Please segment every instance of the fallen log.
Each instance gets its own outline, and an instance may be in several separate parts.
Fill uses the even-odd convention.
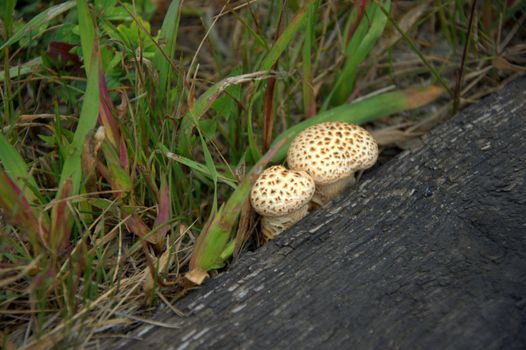
[[[228,270],[179,302],[177,306],[191,314],[184,319],[162,309],[158,321],[181,326],[178,330],[145,325],[134,335],[143,340],[122,340],[113,345],[128,349],[159,348],[187,349],[216,348],[261,348],[440,349],[526,349],[526,78],[511,83],[500,92],[467,109],[431,132],[420,150],[405,153],[366,174],[358,185],[340,198],[312,214],[254,253],[247,253]]]

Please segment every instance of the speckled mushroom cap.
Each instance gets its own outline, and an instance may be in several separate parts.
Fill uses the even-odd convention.
[[[282,166],[271,166],[262,172],[252,188],[250,196],[252,206],[259,215],[266,216],[279,216],[286,215],[299,209],[309,203],[315,191],[315,184],[312,178],[306,172],[302,171],[289,170]]]
[[[310,127],[299,133],[290,145],[287,156],[287,161],[290,168],[296,170],[303,170],[309,173],[317,184],[327,184],[337,181],[342,177],[347,176],[356,171],[369,168],[376,162],[378,155],[378,147],[371,134],[364,129],[354,124],[341,122],[325,122]]]

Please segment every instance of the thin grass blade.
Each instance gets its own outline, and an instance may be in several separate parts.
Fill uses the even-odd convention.
[[[441,75],[432,64],[428,61],[423,53],[418,48],[409,37],[392,17],[387,9],[386,9],[381,5],[377,7],[384,13],[395,28],[400,34],[404,40],[411,48],[414,52],[419,58],[436,80],[441,86],[450,96],[450,97],[454,97],[454,93],[447,84],[444,80]]]
[[[274,45],[270,50],[265,56],[262,61],[260,65],[260,71],[266,71],[270,70],[277,61],[284,51],[288,48],[290,43],[295,36],[298,31],[305,25],[307,8],[309,7],[313,0],[310,0],[293,18],[276,41]]]
[[[303,100],[304,114],[307,119],[315,115],[316,111],[316,100],[314,94],[313,83],[314,85],[313,79],[312,56],[313,45],[315,41],[315,28],[317,15],[317,11],[319,7],[319,1],[316,1],[310,5],[307,11],[305,39],[302,52],[303,60],[303,64],[302,68],[303,76],[302,84]]]
[[[102,143],[102,152],[106,161],[107,168],[104,168],[101,163],[97,163],[97,168],[110,184],[113,190],[116,191],[116,196],[118,197],[122,196],[131,191],[133,186],[131,178],[121,164],[119,155],[113,146],[106,140]]]
[[[212,208],[212,213],[217,213],[217,191],[218,175],[213,159],[206,143],[204,137],[200,131],[199,133],[202,147],[206,166],[211,176],[213,182],[214,190]]]
[[[170,228],[168,224],[171,214],[171,194],[165,174],[161,174],[161,182],[158,196],[157,215],[154,224],[154,228],[155,226],[158,236],[165,237]]]
[[[37,201],[37,197],[33,191],[37,191],[38,187],[35,180],[28,171],[28,167],[22,157],[17,151],[14,146],[10,144],[4,134],[0,132],[0,160],[6,172],[10,177],[22,191],[26,199],[31,203]]]
[[[172,66],[168,60],[173,58],[175,51],[181,12],[181,1],[177,0],[173,0],[169,7],[163,22],[160,32],[160,42],[165,44],[163,49],[165,56],[158,47],[153,60],[158,72],[159,79],[157,92],[159,101],[165,101],[166,92],[170,88],[169,84],[172,76],[171,72]]]
[[[65,183],[66,179],[72,178],[72,194],[78,194],[80,188],[82,175],[81,160],[81,156],[84,143],[89,132],[95,127],[99,111],[99,74],[88,74],[87,85],[81,110],[78,124],[74,134],[72,143],[68,146],[67,153],[64,163],[60,179],[60,183]],[[95,73],[98,66],[97,55],[92,59],[90,71]]]
[[[175,154],[170,152],[166,152],[167,157],[176,161],[204,175],[212,180],[212,174],[207,166],[185,157],[180,155]],[[217,177],[217,181],[225,184],[229,186],[234,189],[237,187],[236,180],[226,176],[218,172]]]
[[[194,102],[188,113],[183,117],[179,132],[178,153],[190,158],[192,130],[201,117],[211,108],[214,103],[228,86],[240,84],[247,82],[267,79],[277,75],[264,71],[259,71],[257,72],[229,77],[228,77],[215,84],[209,88],[200,96]]]
[[[8,175],[8,174],[0,168],[0,207],[10,222],[22,229],[27,239],[32,238],[47,236],[49,229],[47,220],[43,220],[39,221],[39,216],[37,211],[31,207],[28,201],[20,189],[12,179]]]
[[[366,11],[366,16],[371,21],[362,20],[358,26],[357,31],[361,35],[353,35],[346,50],[346,61],[342,71],[338,74],[338,78],[324,106],[342,105],[351,94],[354,88],[357,70],[360,63],[364,61],[382,34],[387,22],[387,17],[378,7],[375,3],[371,3]],[[391,0],[381,2],[384,7],[387,14],[390,10]]]
[[[18,78],[29,74],[35,71],[40,67],[42,63],[42,57],[38,57],[17,66],[13,66],[6,71],[0,71],[0,82],[4,82],[7,77],[12,78]]]
[[[69,244],[72,227],[73,223],[73,219],[69,211],[67,199],[72,193],[72,183],[71,179],[67,179],[60,187],[54,204],[51,211],[51,229],[49,237],[49,244],[52,253],[55,257],[60,255],[62,250]]]

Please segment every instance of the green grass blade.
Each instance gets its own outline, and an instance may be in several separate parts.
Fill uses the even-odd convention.
[[[7,78],[7,77],[12,78],[18,78],[31,73],[37,69],[42,63],[42,57],[38,57],[20,65],[9,68],[8,71],[0,71],[0,82],[4,82]]]
[[[97,74],[98,62],[96,54],[92,59],[89,71],[94,73],[88,75],[86,91],[77,127],[74,134],[72,143],[68,147],[60,179],[60,184],[64,184],[68,178],[72,178],[72,195],[77,194],[80,188],[82,174],[81,163],[81,155],[85,141],[89,131],[95,127],[99,111],[99,75]]]
[[[47,216],[39,217],[39,211],[35,208],[32,207],[20,189],[7,173],[0,168],[0,207],[7,217],[8,220],[22,229],[26,237],[34,239],[38,237],[45,237],[49,231],[49,221]]]
[[[29,33],[38,29],[44,24],[75,6],[75,1],[68,1],[61,4],[53,6],[41,13],[34,17],[25,25],[8,39],[4,44],[0,46],[0,51],[9,46],[13,45]]]
[[[72,187],[71,193],[74,195],[78,193],[80,189],[82,176],[81,155],[86,138],[90,130],[94,128],[96,124],[99,111],[100,102],[99,83],[99,55],[95,38],[95,30],[86,0],[77,0],[78,12],[78,18],[80,30],[81,42],[81,47],[83,54],[85,68],[87,76],[87,85],[77,127],[73,136],[72,143],[68,146],[61,174],[59,188],[71,177]]]
[[[4,114],[2,120],[6,123],[14,123],[14,104],[12,98],[12,84],[10,75],[11,71],[11,61],[9,49],[7,45],[3,51],[4,65],[3,64],[4,69],[3,73],[4,79],[2,98],[4,107]],[[16,6],[16,0],[6,0],[2,9],[4,14],[3,19],[3,34],[6,41],[11,37],[13,24],[14,10]]]
[[[33,202],[38,198],[33,191],[38,189],[37,183],[28,171],[28,167],[22,157],[17,151],[14,146],[10,144],[4,134],[0,133],[0,160],[7,174],[16,184],[21,190],[29,202]]]
[[[164,45],[163,51],[167,56],[166,58],[158,47],[153,60],[158,71],[159,81],[157,92],[160,101],[164,101],[164,97],[169,88],[169,84],[171,80],[171,71],[172,67],[168,59],[172,59],[175,53],[176,43],[181,12],[181,1],[177,0],[173,0],[169,7],[163,22],[160,33],[160,40]]]
[[[425,57],[425,56],[418,48],[404,31],[400,27],[397,22],[396,22],[385,8],[381,6],[377,7],[386,15],[389,20],[405,41],[411,48],[414,52],[420,59],[424,65],[425,65],[436,80],[448,93],[450,97],[454,97],[454,93],[449,87],[440,74],[435,68]]]
[[[254,38],[256,43],[260,46],[266,51],[270,51],[270,48],[265,39],[265,38],[258,34],[244,19],[235,12],[232,12],[232,15],[242,24],[243,28],[247,30],[247,34],[248,33]]]
[[[338,78],[327,100],[326,106],[343,104],[353,91],[358,67],[366,58],[382,34],[387,22],[387,14],[390,10],[391,0],[383,1],[383,3],[386,13],[380,11],[375,3],[371,4],[366,11],[368,20],[364,18],[361,22],[353,36],[346,50],[347,59],[342,71],[338,74]]]
[[[305,7],[298,12],[284,30],[280,37],[276,41],[274,45],[266,55],[262,61],[260,65],[260,70],[265,71],[270,70],[277,61],[284,51],[288,48],[290,43],[298,31],[305,25],[306,19],[306,10],[312,1],[310,0]]]
[[[84,68],[88,74],[88,69],[92,67],[91,60],[93,56],[92,51],[94,46],[95,40],[95,29],[89,10],[88,5],[86,0],[77,0],[77,7],[79,26],[81,42],[81,46],[84,62]]]
[[[217,212],[217,189],[218,175],[213,159],[206,143],[205,139],[200,130],[199,129],[199,134],[203,151],[206,166],[211,176],[213,182],[214,188],[213,203],[211,212],[214,214]]]
[[[17,0],[5,0],[4,7],[3,12],[4,10],[4,28],[7,39],[11,34],[11,32],[13,21],[13,15],[15,8]]]
[[[212,180],[213,176],[207,166],[190,159],[183,156],[179,155],[169,152],[166,153],[168,158],[172,159],[204,175]],[[218,172],[217,177],[217,181],[225,184],[234,189],[236,189],[237,185],[234,179],[228,177]]]
[[[431,102],[442,94],[443,90],[435,85],[430,87],[419,89],[409,89],[405,90],[385,93],[349,104],[342,105],[320,113],[313,118],[304,121],[291,127],[278,136],[273,143],[274,145],[286,137],[289,141],[278,151],[272,162],[280,162],[285,158],[288,146],[295,135],[307,128],[318,123],[330,121],[339,121],[360,124],[406,110],[417,108]]]
[[[216,83],[206,90],[194,103],[192,107],[182,120],[179,133],[178,153],[189,157],[190,155],[192,130],[194,126],[205,113],[211,108],[213,104],[226,89],[228,86],[245,83],[251,81],[255,81],[269,78],[271,76],[265,72],[256,72],[252,73],[228,77]]]
[[[311,0],[295,15],[291,21],[283,31],[270,50],[266,54],[261,62],[259,70],[262,71],[268,71],[272,69],[282,54],[289,46],[291,42],[299,31],[305,26],[308,10],[314,0]],[[248,132],[248,137],[250,148],[250,153],[254,160],[258,160],[261,157],[258,149],[255,145],[255,139],[252,128],[252,114],[249,115]],[[251,112],[254,103],[259,95],[259,83],[256,83],[255,91],[258,92],[252,97],[249,108]],[[270,125],[266,128],[273,128]]]
[[[312,51],[314,40],[315,40],[314,33],[316,23],[317,13],[319,6],[319,1],[316,1],[309,6],[307,14],[306,25],[305,38],[302,55],[303,57],[303,64],[302,68],[303,74],[302,87],[303,99],[304,115],[308,118],[313,116],[316,112],[316,108],[313,87],[312,57]]]
[[[69,211],[67,199],[71,196],[72,182],[69,177],[65,182],[59,186],[59,190],[56,196],[56,201],[53,206],[51,212],[51,228],[48,240],[52,256],[56,257],[61,254],[63,249],[68,245],[73,224],[73,218]]]
[[[262,88],[255,93],[253,97],[250,101],[248,109],[248,113],[247,120],[248,118],[247,128],[247,132],[249,148],[249,153],[252,159],[256,161],[261,158],[261,154],[258,145],[254,132],[253,123],[253,105],[260,95],[262,95],[263,91]]]

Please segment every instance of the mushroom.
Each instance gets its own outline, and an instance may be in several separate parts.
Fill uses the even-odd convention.
[[[273,239],[277,235],[307,215],[309,204],[315,192],[315,185],[314,181],[309,174],[303,171],[289,170],[281,166],[272,166],[268,168],[259,176],[251,190],[250,197],[252,206],[258,214],[262,216],[262,233],[267,240]]]
[[[316,192],[313,199],[314,203],[322,205],[334,198],[343,191],[345,187],[355,182],[354,175],[356,171],[368,169],[374,165],[378,156],[378,147],[371,134],[361,127],[350,123],[338,122],[324,122],[310,127],[299,133],[292,142],[288,150],[287,161],[290,169],[305,171],[311,175],[316,185]]]

